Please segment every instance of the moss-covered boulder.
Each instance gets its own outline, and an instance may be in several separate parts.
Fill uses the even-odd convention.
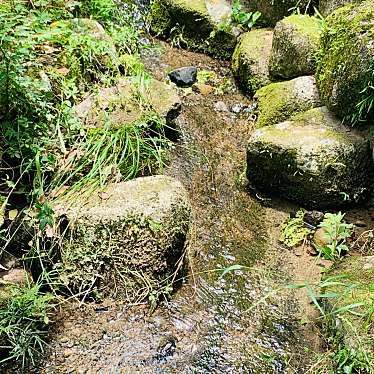
[[[346,5],[349,4],[362,2],[364,0],[320,0],[319,3],[319,10],[323,16],[327,16],[328,15],[337,9]]]
[[[248,11],[260,11],[262,14],[261,18],[261,22],[266,24],[270,26],[274,26],[277,22],[287,16],[291,15],[292,11],[298,8],[302,12],[308,11],[312,11],[314,6],[318,3],[314,0],[241,0],[241,2]]]
[[[371,151],[368,141],[352,131],[350,133],[325,107],[313,109],[298,115],[287,121],[271,126],[264,127],[255,131],[249,141],[247,152],[247,175],[251,184],[258,188],[287,198],[307,207],[321,209],[341,206],[350,202],[357,202],[364,198],[371,181],[372,159]]]
[[[75,112],[87,127],[94,128],[99,128],[108,123],[115,129],[123,125],[134,123],[142,119],[143,116],[152,112],[156,113],[165,124],[172,125],[173,120],[179,115],[181,108],[181,101],[175,87],[153,79],[147,84],[140,86],[136,84],[130,79],[121,79],[116,86],[100,89],[97,93],[91,94],[83,101],[74,108]]]
[[[67,220],[67,235],[61,249],[61,263],[57,267],[60,271],[61,281],[74,293],[85,291],[92,294],[101,294],[134,300],[143,298],[153,292],[164,292],[172,284],[172,276],[177,270],[184,252],[185,241],[189,229],[190,209],[187,192],[178,180],[165,176],[140,177],[134,180],[108,186],[104,191],[95,193],[83,204],[74,203],[73,206],[67,207],[63,204],[55,207],[56,211],[63,211]]]
[[[326,27],[322,37],[322,45],[318,60],[317,72],[316,76],[322,99],[328,108],[350,123],[354,124],[374,117],[374,47],[374,1],[367,0],[357,4],[352,4],[338,9],[326,18]]]
[[[304,75],[309,75],[314,73],[316,66],[316,54],[319,48],[320,36],[320,24],[317,18],[306,15],[292,15],[278,22],[274,30],[274,33],[269,67],[270,75],[276,78],[288,79]]]
[[[151,4],[149,16],[151,29],[157,35],[170,38],[176,44],[203,51],[216,56],[230,58],[236,44],[236,35],[235,28],[230,24],[231,16],[231,6],[229,2],[225,0],[153,0]]]
[[[255,99],[257,99],[259,113],[258,116],[257,126],[260,127],[268,125],[273,125],[284,121],[293,115],[317,107],[322,106],[315,80],[313,76],[304,76],[288,81],[269,84],[256,92]]]
[[[330,334],[334,334],[335,349],[345,353],[346,361],[342,360],[342,365],[341,369],[348,368],[342,372],[372,373],[372,362],[374,362],[374,332],[372,324],[373,312],[374,288],[374,256],[360,257],[362,256],[347,257],[334,265],[325,276],[325,282],[327,285],[323,291],[324,293],[335,295],[335,298],[326,299],[324,304],[326,311],[326,326]]]
[[[232,62],[232,69],[235,76],[244,89],[250,93],[253,93],[262,87],[270,83],[269,70],[269,62],[273,37],[273,31],[270,29],[257,29],[243,34],[240,38],[239,42],[234,52]]]

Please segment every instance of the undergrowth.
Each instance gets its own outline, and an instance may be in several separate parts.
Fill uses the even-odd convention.
[[[55,0],[6,0],[0,2],[0,146],[2,151],[0,174],[0,266],[5,255],[13,254],[22,259],[24,265],[31,269],[34,276],[43,275],[43,289],[38,282],[8,289],[12,296],[8,302],[0,307],[0,340],[8,354],[6,360],[17,360],[24,366],[31,362],[43,351],[45,331],[49,324],[48,315],[54,298],[43,291],[48,288],[54,295],[61,285],[51,273],[58,254],[63,232],[56,236],[55,228],[59,225],[60,219],[54,209],[53,201],[60,198],[82,198],[114,181],[123,181],[160,170],[164,163],[164,153],[171,145],[165,136],[164,123],[150,108],[143,93],[150,79],[138,57],[140,50],[145,47],[141,41],[139,19],[133,18],[133,2],[119,2],[115,0],[87,0],[75,1]],[[77,116],[73,108],[90,94],[104,87],[112,87],[123,75],[132,81],[135,87],[134,98],[139,104],[141,119],[114,129],[109,124],[99,129],[87,129]]]

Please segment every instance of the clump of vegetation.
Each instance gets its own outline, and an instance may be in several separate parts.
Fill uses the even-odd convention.
[[[319,226],[323,230],[323,234],[326,240],[326,243],[322,245],[316,245],[316,248],[323,257],[329,260],[337,260],[349,251],[349,248],[347,244],[347,240],[352,236],[353,232],[353,224],[349,224],[344,222],[344,214],[338,212],[337,214],[327,213],[325,214],[324,219]]]
[[[0,147],[2,151],[0,183],[1,188],[0,205],[0,265],[4,252],[10,251],[20,258],[25,266],[32,269],[34,275],[43,274],[46,284],[42,287],[56,293],[60,287],[55,278],[47,275],[58,260],[62,231],[57,229],[60,223],[59,212],[55,211],[53,200],[64,197],[83,199],[83,189],[87,194],[114,181],[122,181],[157,171],[164,165],[164,154],[171,144],[165,137],[164,122],[155,114],[143,93],[149,79],[138,57],[142,44],[140,34],[139,20],[132,17],[132,2],[122,2],[120,6],[116,0],[47,1],[5,0],[0,3]],[[6,345],[7,360],[21,361],[22,365],[33,364],[38,351],[42,353],[45,341],[43,337],[49,324],[48,315],[53,305],[53,299],[39,284],[9,288],[12,295],[8,302],[0,306],[0,345]],[[114,86],[123,75],[134,84],[134,101],[139,102],[140,120],[135,123],[125,123],[114,129],[108,123],[101,129],[88,129],[77,117],[74,108],[86,96],[100,88]]]
[[[261,17],[261,12],[257,11],[253,12],[246,12],[241,4],[240,0],[234,0],[232,6],[232,8],[231,19],[234,24],[240,25],[248,29],[251,29]]]
[[[19,361],[24,369],[29,363],[34,364],[39,355],[44,351],[46,341],[43,337],[47,332],[50,322],[49,317],[53,309],[53,302],[54,298],[52,294],[41,292],[41,283],[33,284],[29,282],[25,285],[17,285],[7,286],[5,293],[9,294],[6,302],[1,304],[0,313],[0,337],[1,349],[7,351],[7,357],[0,361],[2,363],[11,360]]]
[[[306,240],[309,234],[311,234],[313,231],[306,227],[304,223],[304,217],[305,211],[304,209],[300,209],[293,218],[289,218],[281,227],[281,232],[279,240],[283,243],[288,247],[292,247]]]

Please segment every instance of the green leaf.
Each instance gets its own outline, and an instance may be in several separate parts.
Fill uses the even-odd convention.
[[[238,270],[242,270],[247,268],[248,267],[244,266],[238,264],[234,264],[224,269],[222,273],[219,278],[223,278],[226,275],[233,271]]]

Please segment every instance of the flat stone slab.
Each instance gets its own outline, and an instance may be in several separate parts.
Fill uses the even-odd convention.
[[[334,208],[362,200],[366,195],[371,184],[373,168],[372,161],[372,153],[369,142],[353,131],[349,131],[345,126],[324,107],[310,110],[294,117],[288,121],[256,130],[251,137],[247,149],[247,175],[251,184],[262,190],[267,191],[294,201],[304,206],[317,209]]]

